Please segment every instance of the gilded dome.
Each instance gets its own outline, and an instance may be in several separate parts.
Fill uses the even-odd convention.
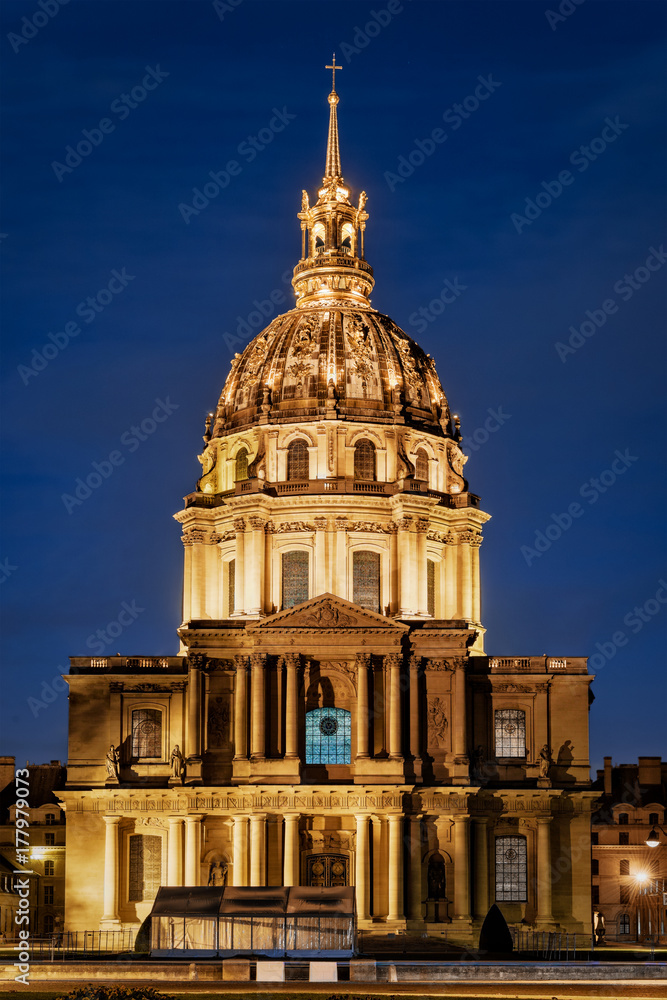
[[[334,299],[330,308],[298,307],[274,319],[234,360],[220,398],[211,432],[213,437],[223,436],[255,424],[311,421],[334,418],[368,422],[408,424],[442,436],[455,437],[448,405],[432,359],[388,317],[370,308],[357,309]]]

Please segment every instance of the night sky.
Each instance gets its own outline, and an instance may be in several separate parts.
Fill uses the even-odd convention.
[[[4,195],[0,218],[4,289],[4,510],[0,576],[3,584],[3,728],[0,752],[37,762],[66,757],[67,701],[60,679],[71,655],[176,653],[181,601],[182,543],[172,515],[195,486],[206,411],[214,408],[234,352],[293,301],[285,276],[299,259],[301,188],[314,192],[323,175],[332,51],[343,68],[337,80],[343,173],[355,200],[363,187],[368,195],[367,257],[375,271],[374,303],[433,355],[453,412],[460,413],[470,487],[491,515],[482,549],[483,616],[491,655],[592,656],[591,761],[631,762],[640,754],[667,754],[664,737],[667,574],[665,567],[665,275],[664,4],[589,0],[582,3],[516,2],[217,0],[69,0],[3,1]],[[89,497],[74,491],[95,469]]]

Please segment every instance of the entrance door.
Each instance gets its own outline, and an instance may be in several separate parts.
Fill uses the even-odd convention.
[[[326,887],[345,886],[349,885],[349,859],[346,855],[332,854],[316,854],[306,857],[306,882],[307,886]]]

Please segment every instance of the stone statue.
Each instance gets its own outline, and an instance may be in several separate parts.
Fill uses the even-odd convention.
[[[549,770],[552,764],[552,760],[549,746],[545,744],[540,751],[538,761],[540,772],[540,778],[548,778]]]
[[[119,780],[119,771],[120,761],[118,749],[111,745],[110,749],[106,756],[106,764],[107,774],[109,779]]]
[[[448,726],[448,722],[444,710],[444,705],[442,701],[439,697],[434,697],[429,705],[428,712],[428,725],[429,745],[432,746],[442,747],[446,741],[446,733]]]
[[[184,763],[182,754],[180,750],[179,745],[175,745],[172,751],[170,760],[172,772],[172,778],[181,778],[184,770]]]
[[[482,745],[478,745],[476,749],[472,751],[469,757],[470,763],[470,774],[473,781],[481,782],[484,778],[484,763],[483,765],[485,754],[484,749]]]
[[[307,212],[309,209],[309,199],[308,194],[306,190],[302,190],[302,199],[301,208],[302,212]]]
[[[210,864],[209,871],[208,886],[226,886],[227,881],[228,865],[223,862],[218,861]]]

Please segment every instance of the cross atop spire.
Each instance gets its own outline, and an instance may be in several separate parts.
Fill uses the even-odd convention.
[[[337,69],[342,70],[343,66],[337,66],[336,63],[335,53],[334,52],[332,61],[332,65],[325,66],[326,69],[332,69],[332,92],[335,92],[335,73]]]

